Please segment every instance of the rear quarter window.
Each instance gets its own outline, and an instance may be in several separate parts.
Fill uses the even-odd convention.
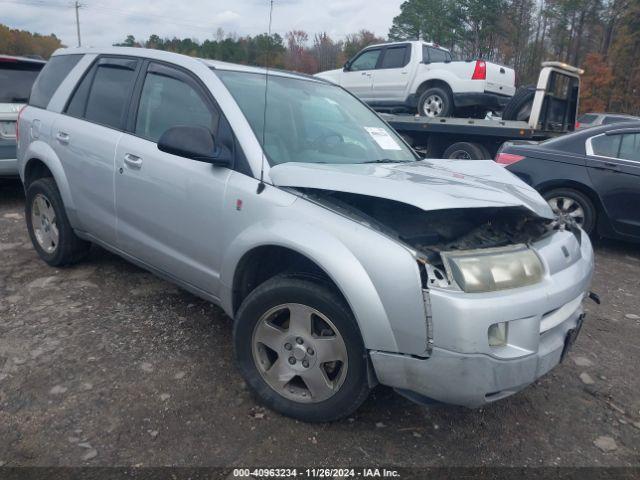
[[[28,104],[40,108],[46,108],[51,98],[62,82],[83,56],[84,55],[79,54],[75,55],[65,55],[55,56],[51,58],[42,70],[33,85]]]

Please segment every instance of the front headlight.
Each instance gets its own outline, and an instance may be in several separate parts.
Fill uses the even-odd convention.
[[[507,248],[491,249],[457,252],[443,252],[442,256],[447,270],[463,291],[470,293],[487,292],[515,288],[534,284],[540,282],[543,276],[543,266],[537,255],[530,249],[523,245],[518,245]]]

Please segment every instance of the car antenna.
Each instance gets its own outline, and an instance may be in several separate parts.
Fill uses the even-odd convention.
[[[265,77],[265,84],[264,103],[263,118],[262,141],[262,153],[261,164],[260,181],[257,190],[257,194],[261,194],[265,190],[264,175],[265,153],[266,130],[267,114],[267,101],[268,97],[269,75],[270,47],[271,38],[272,20],[273,6],[274,0],[270,0],[270,2],[268,32],[266,54]]]

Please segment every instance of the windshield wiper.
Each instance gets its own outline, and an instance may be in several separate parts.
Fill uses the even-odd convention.
[[[362,163],[369,164],[388,163],[409,163],[409,161],[401,160],[396,160],[390,159],[384,158],[386,159],[382,159],[367,161],[366,161]]]

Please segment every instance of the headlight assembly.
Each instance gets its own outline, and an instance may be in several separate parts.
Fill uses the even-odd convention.
[[[442,257],[448,273],[457,283],[463,291],[470,293],[497,291],[530,285],[540,282],[543,276],[543,267],[541,261],[535,253],[524,245],[517,245],[512,247],[458,252],[443,252]]]

